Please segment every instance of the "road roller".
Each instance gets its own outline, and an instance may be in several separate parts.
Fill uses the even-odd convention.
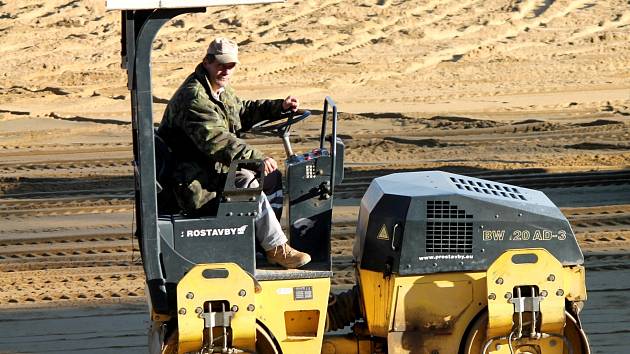
[[[169,150],[154,132],[151,81],[151,46],[161,26],[180,14],[204,12],[207,6],[274,2],[265,0],[128,1],[107,0],[108,9],[121,11],[122,66],[127,72],[131,101],[137,231],[145,275],[149,322],[148,343],[150,353],[274,353],[297,354],[323,353],[522,354],[585,354],[591,352],[578,315],[586,300],[584,259],[571,226],[564,215],[541,191],[440,171],[425,171],[396,173],[374,179],[361,199],[352,257],[356,286],[332,289],[331,225],[335,188],[343,181],[344,143],[337,135],[337,104],[328,96],[323,101],[320,138],[308,152],[293,153],[288,132],[297,117],[264,125],[261,130],[277,133],[286,150],[285,186],[287,231],[291,246],[312,256],[312,261],[303,268],[287,270],[268,264],[255,239],[254,221],[261,189],[233,187],[236,170],[261,162],[246,160],[232,162],[224,189],[218,191],[216,214],[202,217],[163,211],[158,202],[163,189],[159,181]]]

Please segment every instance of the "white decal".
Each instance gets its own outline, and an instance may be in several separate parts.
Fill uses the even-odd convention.
[[[187,230],[184,234],[184,231],[181,232],[180,237],[200,237],[223,236],[230,236],[241,235],[245,234],[246,228],[247,230],[248,225],[243,225],[243,226],[236,228],[199,229],[195,229]]]
[[[470,260],[474,258],[473,255],[465,255],[456,254],[452,255],[438,255],[422,256],[418,257],[419,262],[420,261],[435,260]]]
[[[509,240],[516,241],[527,241],[531,239],[533,241],[547,241],[555,239],[562,241],[567,238],[567,232],[564,230],[558,230],[557,234],[550,230],[544,229],[534,229],[533,233],[528,230],[514,230],[512,234],[509,238]]]
[[[276,291],[278,295],[287,295],[292,294],[292,289],[290,288],[278,288]]]
[[[503,240],[505,234],[505,230],[484,230],[482,233],[482,237],[483,241],[499,241]]]

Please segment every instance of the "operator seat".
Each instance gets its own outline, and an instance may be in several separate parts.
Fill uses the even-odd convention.
[[[174,153],[162,138],[158,135],[157,128],[154,132],[155,141],[154,142],[155,149],[156,183],[158,214],[161,215],[175,214],[179,213],[179,209],[169,182],[169,179],[172,174],[175,167],[175,162]]]
[[[235,172],[242,165],[252,165],[260,162],[252,160],[238,160],[231,164],[224,190],[217,198],[217,206],[215,215],[199,216],[191,216],[180,213],[169,179],[175,166],[175,158],[173,152],[162,138],[156,133],[155,137],[156,175],[158,207],[157,223],[159,236],[158,249],[148,255],[142,254],[143,260],[147,257],[158,257],[165,281],[169,312],[175,311],[177,285],[183,276],[196,264],[233,262],[251,274],[255,273],[255,253],[254,220],[262,188],[236,188],[234,182]]]

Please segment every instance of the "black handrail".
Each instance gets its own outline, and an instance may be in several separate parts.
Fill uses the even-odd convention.
[[[329,106],[332,107],[332,127],[331,152],[332,160],[330,184],[330,194],[333,195],[334,191],[335,180],[336,160],[337,153],[336,149],[337,145],[337,120],[338,118],[337,107],[335,103],[330,96],[326,96],[324,102],[322,121],[322,126],[320,138],[320,150],[324,148],[324,144],[326,129]]]

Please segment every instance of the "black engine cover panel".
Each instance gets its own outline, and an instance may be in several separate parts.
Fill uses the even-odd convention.
[[[560,211],[542,192],[495,182],[438,171],[394,174],[374,179],[361,203],[354,255],[361,268],[404,275],[416,275],[440,272],[485,271],[494,260],[506,250],[518,248],[545,248],[564,265],[583,264],[583,256],[568,221]]]

